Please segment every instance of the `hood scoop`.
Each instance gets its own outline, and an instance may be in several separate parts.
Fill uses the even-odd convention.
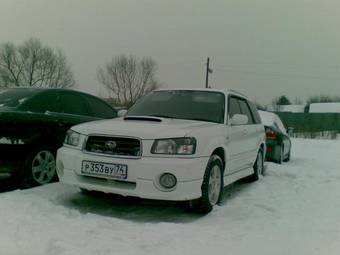
[[[128,120],[137,121],[143,121],[158,122],[162,122],[162,119],[156,117],[148,116],[126,116],[128,117],[124,117],[124,120],[130,121]]]

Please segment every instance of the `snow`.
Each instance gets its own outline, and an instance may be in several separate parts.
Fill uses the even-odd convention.
[[[299,113],[303,113],[305,109],[305,105],[279,105],[278,108],[279,106],[279,111],[282,112],[288,112]]]
[[[275,114],[275,113],[264,111],[258,111],[261,118],[262,124],[266,126],[273,127],[274,127],[279,130],[283,133],[286,134],[286,129],[278,115]]]
[[[143,200],[98,194],[94,196],[83,195],[75,188],[56,183],[27,190],[18,190],[0,193],[0,244],[1,254],[12,255],[80,255],[130,254],[227,254],[278,255],[297,254],[301,255],[340,254],[340,159],[338,155],[340,148],[340,142],[335,140],[314,140],[292,139],[293,147],[291,162],[281,165],[267,163],[266,176],[254,183],[237,183],[227,189],[221,205],[216,207],[210,214],[203,216],[186,211],[181,204]]]
[[[268,107],[267,105],[267,110],[270,111],[287,112],[299,113],[303,113],[305,110],[305,106],[307,105],[274,105],[276,106],[269,105]]]
[[[314,103],[310,104],[309,111],[311,113],[340,113],[340,103],[336,103],[337,102],[333,103]]]

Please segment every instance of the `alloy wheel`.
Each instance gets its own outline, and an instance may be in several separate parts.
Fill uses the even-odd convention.
[[[217,203],[220,195],[221,187],[221,170],[219,166],[217,165],[215,165],[211,170],[210,174],[208,192],[209,201],[211,205],[213,205]]]
[[[36,181],[40,185],[48,183],[52,180],[55,174],[56,168],[56,161],[54,155],[49,151],[45,150],[43,151],[39,151],[33,159],[32,162],[32,176],[35,182]]]

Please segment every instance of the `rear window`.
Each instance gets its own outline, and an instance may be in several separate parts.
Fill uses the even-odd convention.
[[[90,97],[91,96],[85,96],[85,98],[88,103],[90,108],[90,112],[92,116],[102,118],[113,118],[117,117],[117,113],[116,110],[115,110],[105,103],[98,99]]]
[[[85,100],[81,95],[72,93],[63,93],[61,96],[61,106],[62,112],[69,114],[78,115],[89,115],[88,108]]]

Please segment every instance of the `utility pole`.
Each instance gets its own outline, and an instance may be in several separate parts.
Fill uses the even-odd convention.
[[[206,88],[209,88],[209,83],[208,85],[209,79],[209,73],[212,73],[212,69],[210,69],[210,59],[208,56],[207,60],[206,69]]]

